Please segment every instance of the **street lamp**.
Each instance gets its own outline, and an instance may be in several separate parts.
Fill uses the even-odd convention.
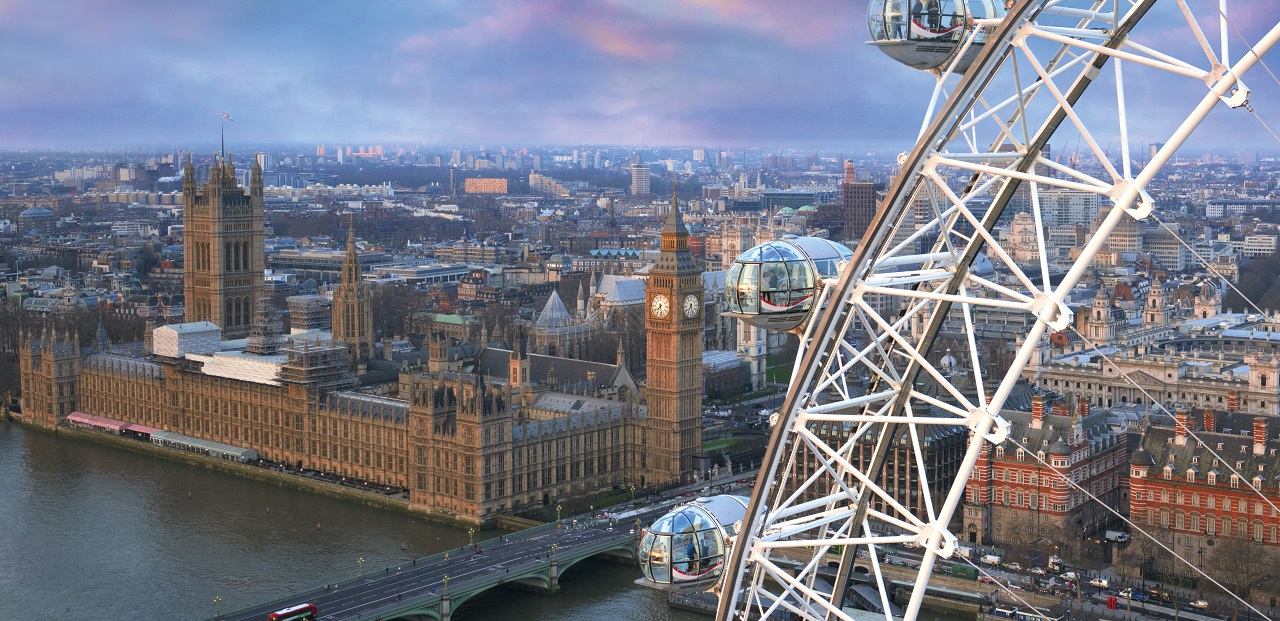
[[[469,545],[474,545],[474,528],[468,528],[469,541]]]
[[[558,544],[554,543],[552,544],[551,545],[551,561],[554,562],[555,560],[555,555],[558,548]]]
[[[630,484],[631,501],[634,502],[635,498],[635,490],[636,488],[634,484]]]
[[[213,601],[215,608],[215,619],[220,617],[220,605],[222,602],[222,598],[219,596],[214,596]]]
[[[558,523],[561,517],[562,506],[559,504],[557,504],[556,509],[557,519]]]
[[[364,562],[365,564],[365,558],[361,557],[357,559],[358,569],[358,573],[362,578],[363,567]]]

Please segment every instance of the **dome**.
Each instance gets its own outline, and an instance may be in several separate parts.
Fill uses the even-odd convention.
[[[19,215],[20,218],[48,218],[54,216],[54,212],[49,209],[41,207],[32,207],[22,211]]]
[[[644,577],[643,584],[657,588],[668,589],[703,587],[717,580],[722,572],[724,560],[733,536],[731,528],[745,516],[748,499],[740,496],[721,495],[707,498],[699,498],[690,503],[679,506],[657,520],[645,530],[640,546],[640,562]]]
[[[796,210],[800,213],[812,213],[817,211],[816,207],[812,205],[805,205]]]
[[[790,207],[784,207],[778,211],[779,215],[788,215],[793,214],[797,211]]]
[[[788,237],[755,246],[740,255],[730,268],[725,279],[725,294],[729,316],[736,317],[761,328],[784,331],[794,329],[802,323],[812,308],[814,299],[823,279],[836,278],[845,264],[852,256],[852,251],[840,244],[816,237]]]
[[[924,70],[945,69],[971,30],[976,27],[990,27],[994,24],[976,24],[974,20],[1003,19],[1003,11],[994,0],[868,0],[868,28],[871,39],[870,43],[895,60],[911,67]],[[957,71],[964,72],[981,50],[985,30],[977,37],[957,66]]]

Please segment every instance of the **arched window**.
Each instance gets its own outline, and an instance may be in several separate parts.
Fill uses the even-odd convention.
[[[249,259],[250,255],[249,254],[250,243],[247,241],[241,243],[242,260],[243,270],[251,270],[251,265]]]
[[[225,243],[224,262],[224,270],[228,272],[232,270],[233,262],[232,263],[233,251],[232,243]]]
[[[240,259],[241,255],[240,250],[240,242],[235,242],[231,244],[232,262],[234,271],[240,271],[242,268]]]
[[[1268,380],[1268,376],[1265,374],[1261,374],[1260,377],[1260,383],[1262,387],[1266,387],[1267,385]]]

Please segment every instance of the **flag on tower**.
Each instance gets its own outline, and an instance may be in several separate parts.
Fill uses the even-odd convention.
[[[233,120],[231,116],[228,112],[223,111],[221,114],[223,118],[229,121],[233,121]]]

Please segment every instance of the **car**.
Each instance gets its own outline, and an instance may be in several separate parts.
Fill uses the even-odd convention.
[[[1006,585],[1009,590],[1020,591],[1024,590],[1024,587],[1012,582],[1011,582]]]
[[[1194,608],[1201,610],[1208,610],[1210,606],[1206,600],[1201,599],[1201,600],[1192,601],[1189,605]]]
[[[1143,592],[1135,592],[1130,599],[1136,602],[1145,602],[1150,599],[1147,593]]]
[[[1046,574],[1045,568],[1038,567],[1033,567],[1029,569],[1029,573],[1042,576]]]
[[[995,583],[993,579],[985,575],[979,576],[979,582],[982,584],[990,584]]]
[[[1005,564],[1005,569],[1013,570],[1017,571],[1022,569],[1021,563],[1014,562],[1010,562]]]
[[[1105,579],[1101,578],[1096,578],[1089,581],[1090,585],[1097,588],[1105,589],[1109,587],[1109,581]]]
[[[1077,574],[1073,571],[1069,571],[1063,573],[1058,576],[1061,580],[1068,581],[1074,581],[1078,578]]]

